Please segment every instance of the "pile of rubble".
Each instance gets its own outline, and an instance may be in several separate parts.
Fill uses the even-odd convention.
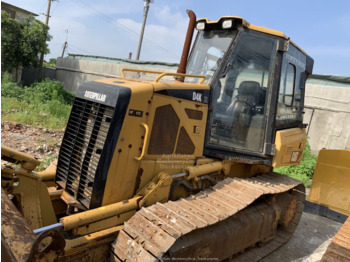
[[[57,158],[59,151],[64,132],[64,130],[50,129],[40,127],[33,127],[33,126],[10,122],[2,122],[1,125],[1,144],[15,149],[22,152],[27,153],[39,159],[39,160],[50,155],[54,158]]]

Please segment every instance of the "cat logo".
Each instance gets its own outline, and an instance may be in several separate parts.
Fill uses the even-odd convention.
[[[203,102],[202,101],[202,93],[199,93],[193,92],[193,101]]]
[[[105,102],[106,100],[106,94],[94,93],[96,92],[89,91],[85,91],[84,97],[85,96],[87,98],[93,99],[98,101]]]

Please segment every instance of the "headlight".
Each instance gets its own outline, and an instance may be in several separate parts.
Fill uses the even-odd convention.
[[[231,28],[233,23],[232,24],[232,20],[224,20],[222,23],[222,27],[223,29],[227,29]]]
[[[205,28],[205,22],[200,22],[196,24],[196,29],[199,30],[204,30]]]

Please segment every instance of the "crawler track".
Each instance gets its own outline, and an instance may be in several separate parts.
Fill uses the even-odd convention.
[[[124,225],[112,247],[111,259],[117,261],[157,261],[205,259],[207,261],[218,261],[231,259],[233,261],[258,261],[288,241],[294,232],[299,222],[304,207],[305,189],[301,182],[275,173],[269,173],[247,179],[233,178],[228,178],[220,182],[213,187],[188,198],[174,202],[170,201],[164,204],[158,203],[154,205],[140,210],[128,221]],[[279,201],[284,207],[284,211],[277,205]],[[281,225],[277,225],[278,220]]]

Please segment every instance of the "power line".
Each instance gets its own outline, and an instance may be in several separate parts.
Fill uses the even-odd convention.
[[[52,16],[55,12],[55,11],[59,5],[60,3],[61,2],[57,1],[57,4],[54,8],[52,12]]]
[[[74,0],[72,1],[84,8],[99,16],[105,20],[106,21],[121,28],[122,29],[137,36],[138,36],[138,33],[127,27],[115,21],[111,18],[107,16],[101,12],[96,9],[93,8],[89,6],[81,0]]]
[[[96,9],[88,5],[84,2],[81,0],[73,0],[76,4],[82,7],[99,16],[106,21],[111,24],[122,29],[127,32],[132,34],[135,37],[139,37],[140,34],[129,28],[121,24],[109,17],[104,14]],[[144,40],[153,45],[162,51],[172,55],[173,56],[177,58],[179,58],[179,56],[171,51],[157,44],[151,40],[145,37],[144,36]]]
[[[43,11],[47,4],[47,2],[48,1],[44,0],[44,3],[40,10],[40,12],[44,12]],[[46,14],[43,13],[39,13],[44,15]]]
[[[85,53],[86,54],[90,54],[91,52],[76,46],[71,44],[69,44],[68,50],[72,50],[74,53],[74,49],[77,50],[79,50]]]

